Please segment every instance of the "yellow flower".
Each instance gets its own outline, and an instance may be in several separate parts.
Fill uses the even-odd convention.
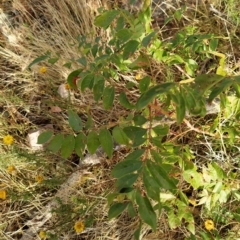
[[[74,226],[74,228],[76,232],[76,233],[80,233],[84,230],[84,226],[85,227],[83,222],[81,221],[77,221]]]
[[[37,175],[35,179],[36,179],[36,180],[39,184],[42,183],[43,179],[44,179],[42,175]]]
[[[12,136],[11,135],[7,135],[3,137],[3,143],[7,145],[11,145],[12,144],[14,140]]]
[[[43,68],[42,66],[39,70],[39,72],[43,74],[46,73],[47,69],[44,65]]]
[[[142,74],[140,73],[138,73],[135,77],[136,80],[140,80],[142,78]]]
[[[65,89],[68,90],[71,88],[69,84],[65,84]]]
[[[0,190],[0,199],[1,199],[5,200],[7,195],[6,192],[6,190]]]
[[[206,229],[209,231],[213,230],[214,228],[214,222],[211,220],[206,220],[204,224]]]
[[[40,239],[46,239],[47,236],[45,231],[40,231],[39,234]]]
[[[8,165],[7,172],[11,174],[16,171],[16,170],[15,166],[11,165],[9,167]]]

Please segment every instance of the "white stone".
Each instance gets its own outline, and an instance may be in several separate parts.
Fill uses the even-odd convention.
[[[63,99],[64,97],[64,99],[69,97],[70,96],[70,92],[67,88],[66,90],[65,84],[61,84],[58,89],[58,93]]]
[[[44,146],[43,148],[43,144],[39,144],[37,143],[38,141],[38,136],[43,132],[39,130],[28,134],[27,138],[30,146],[32,150],[36,151],[39,150],[43,150]]]

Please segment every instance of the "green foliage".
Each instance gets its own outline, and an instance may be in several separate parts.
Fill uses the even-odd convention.
[[[162,43],[155,32],[150,28],[151,16],[150,9],[146,8],[135,17],[125,10],[112,10],[102,12],[95,20],[95,25],[104,29],[109,28],[110,38],[107,42],[100,37],[91,42],[87,42],[86,38],[79,38],[79,48],[85,56],[74,61],[80,64],[79,69],[72,71],[69,75],[67,81],[72,89],[80,90],[83,95],[87,88],[92,92],[96,104],[101,105],[106,112],[113,111],[113,107],[119,103],[133,117],[123,123],[119,120],[113,128],[106,126],[96,129],[90,124],[84,123],[76,112],[68,110],[69,125],[75,133],[65,136],[58,134],[52,138],[52,132],[41,133],[38,143],[45,143],[51,140],[47,148],[55,153],[60,151],[63,158],[68,158],[74,151],[82,158],[86,147],[90,154],[94,154],[100,145],[108,157],[112,159],[114,148],[114,140],[119,144],[126,145],[130,151],[126,158],[115,165],[112,170],[112,175],[116,180],[116,192],[109,194],[108,200],[110,207],[108,214],[110,219],[117,217],[125,210],[131,217],[139,216],[140,224],[135,233],[135,237],[139,239],[142,223],[147,223],[155,232],[158,224],[157,219],[163,209],[167,212],[169,227],[173,228],[180,227],[184,221],[192,237],[195,233],[194,217],[188,206],[188,198],[181,188],[181,182],[184,181],[189,187],[200,193],[198,205],[204,205],[209,211],[219,204],[226,203],[231,193],[234,193],[235,199],[239,198],[239,193],[228,185],[228,176],[217,163],[209,163],[200,169],[191,161],[194,157],[187,146],[180,147],[169,141],[164,143],[163,138],[167,136],[170,127],[159,120],[157,125],[152,125],[160,113],[153,116],[153,111],[159,108],[158,101],[162,101],[165,112],[175,112],[175,121],[179,126],[185,119],[187,114],[194,116],[204,116],[206,112],[206,98],[211,103],[215,98],[229,89],[236,92],[238,98],[240,94],[240,76],[228,76],[223,72],[225,57],[215,52],[218,44],[217,38],[210,34],[194,34],[191,29],[182,30],[169,42]],[[185,66],[185,72],[195,78],[179,81],[171,80],[159,83],[154,78],[148,74],[151,63],[156,61],[169,67],[175,64],[181,64]],[[138,92],[134,101],[130,100],[129,96],[125,90],[117,92],[114,84],[121,81],[120,74],[132,75],[136,69],[145,71],[146,75],[133,85]],[[193,59],[202,59],[211,56],[211,53],[221,58],[216,73],[197,75],[198,63]],[[42,60],[47,60],[47,54],[33,61],[30,66]],[[234,139],[236,134],[229,126],[226,130]],[[182,10],[176,13],[176,19],[180,19],[182,15]],[[227,105],[227,100],[221,96],[222,105]],[[227,107],[224,114],[230,116]],[[239,213],[235,213],[235,218],[239,220]],[[206,234],[202,232],[202,236],[206,238]],[[211,42],[205,45],[206,40]],[[78,83],[73,81],[79,79]],[[239,107],[237,111],[239,117]]]
[[[43,144],[50,140],[53,134],[52,131],[46,131],[44,132],[43,132],[39,135],[38,140],[38,144]]]
[[[96,17],[95,21],[94,22],[95,25],[99,27],[101,27],[105,29],[107,29],[111,23],[116,17],[120,12],[117,10],[109,10],[111,11],[106,11],[100,15]]]
[[[28,67],[29,69],[34,65],[47,59],[49,59],[51,54],[49,53],[51,52],[47,52],[47,53],[37,58],[30,63]]]
[[[71,110],[68,110],[68,113],[69,119],[68,119],[70,127],[75,131],[77,132],[81,131],[82,127],[82,123],[80,117],[79,118],[78,114]]]
[[[110,130],[105,129],[101,129],[99,133],[99,140],[103,149],[106,153],[109,158],[111,158],[113,153],[113,142],[111,134],[109,131]]]
[[[108,215],[109,219],[115,218],[116,217],[120,215],[126,208],[128,204],[126,203],[116,203],[112,205],[109,210]]]

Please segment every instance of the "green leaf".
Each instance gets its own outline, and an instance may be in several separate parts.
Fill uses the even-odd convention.
[[[148,121],[144,116],[140,115],[135,115],[133,119],[135,125],[141,126],[147,122]]]
[[[76,89],[77,88],[75,79],[78,78],[79,75],[82,71],[82,69],[78,69],[72,72],[68,75],[67,82],[70,86],[72,89]]]
[[[94,154],[99,146],[100,144],[98,137],[98,134],[95,132],[93,131],[89,133],[87,137],[87,147],[90,153],[90,154]]]
[[[117,20],[116,29],[115,27],[116,31],[118,31],[124,28],[125,22],[125,21],[124,17],[120,15],[118,19]]]
[[[94,80],[94,84],[95,84],[99,82],[104,81],[104,76],[102,74],[98,74],[96,75],[95,73]]]
[[[192,113],[192,110],[194,110],[197,104],[197,100],[195,99],[199,96],[195,96],[193,92],[190,88],[185,87],[184,92],[183,90],[184,95],[184,99],[185,99],[186,106],[190,113]]]
[[[223,179],[227,177],[225,172],[223,170],[216,162],[211,162],[213,163],[208,165],[209,169],[212,169],[212,173],[214,168],[216,175],[216,179]]]
[[[85,68],[87,65],[87,61],[86,57],[82,57],[76,60],[76,62],[78,62],[84,66]]]
[[[158,95],[164,93],[168,93],[169,90],[177,84],[170,82],[166,82],[168,83],[163,83],[159,85],[153,87],[148,90],[142,94],[140,98],[138,100],[136,106],[137,110],[139,110],[143,108],[149,103]]]
[[[210,50],[212,51],[216,51],[216,49],[218,45],[218,39],[216,38],[212,39],[211,38],[209,45]]]
[[[121,40],[123,42],[125,42],[129,40],[131,38],[132,34],[132,33],[129,29],[125,28],[120,30],[116,33],[116,35],[120,41]]]
[[[96,83],[95,84],[93,88],[94,99],[97,103],[101,97],[102,97],[104,89],[105,83],[104,79],[102,80],[101,80]]]
[[[125,175],[128,174],[133,173],[139,170],[142,166],[142,162],[141,160],[137,160],[133,159],[131,160],[125,160],[120,162],[116,165],[114,167],[111,172],[114,177],[116,178],[120,178]]]
[[[234,219],[239,222],[240,222],[240,214],[237,213],[233,213]]]
[[[158,136],[156,137],[152,137],[151,140],[153,144],[159,148],[163,147],[162,146],[162,138]]]
[[[131,89],[137,86],[136,85],[134,82],[128,82],[126,85],[127,90],[128,89]]]
[[[188,197],[181,191],[179,191],[179,196],[182,202],[186,205],[190,204],[189,203]]]
[[[147,197],[143,197],[138,190],[136,193],[136,201],[139,207],[138,208],[141,219],[147,224],[150,225],[153,230],[156,231],[157,224],[157,220],[156,213],[155,213],[149,200]]]
[[[145,187],[147,191],[148,196],[154,200],[159,202],[160,200],[160,188],[156,181],[155,180],[151,175],[147,168],[144,168],[143,171],[143,182]]]
[[[221,181],[220,181],[218,182],[217,182],[212,191],[214,193],[221,193],[219,192],[223,189],[223,185]]]
[[[132,39],[138,39],[145,35],[145,27],[143,23],[144,22],[139,22],[139,20],[137,19],[135,20],[138,22],[134,27],[134,32],[132,36]],[[139,18],[139,15],[138,16]]]
[[[106,11],[95,18],[94,23],[97,27],[101,27],[105,29],[107,29],[112,22],[117,16],[120,12],[117,10],[110,10]]]
[[[127,67],[131,68],[129,69],[138,69],[144,67],[148,67],[150,65],[150,61],[149,60],[146,56],[142,55],[141,55]]]
[[[162,164],[162,158],[160,154],[155,150],[151,149],[151,151],[150,149],[151,155],[156,163],[161,164]]]
[[[130,217],[135,217],[136,216],[136,212],[134,207],[131,201],[130,203],[129,201],[128,205],[127,210]]]
[[[162,136],[166,136],[168,134],[169,130],[169,126],[167,125],[158,125],[154,127],[153,130],[157,135]]]
[[[52,58],[48,59],[48,63],[52,64],[52,65],[56,63],[59,59],[59,57],[55,58]]]
[[[173,65],[174,64],[180,64],[185,62],[185,60],[180,56],[176,54],[172,55],[168,55],[166,58],[166,63]]]
[[[174,193],[177,188],[176,183],[172,178],[170,178],[164,168],[159,166],[159,165],[154,163],[149,160],[147,160],[147,167],[149,170],[151,174],[156,181],[159,185],[161,187],[165,189],[169,190]]]
[[[135,40],[131,40],[125,44],[123,52],[123,59],[125,60],[129,58],[129,56],[133,54],[137,49],[139,45],[139,42]]]
[[[124,177],[118,178],[118,179],[116,183],[117,188],[119,189],[131,187],[135,182],[137,179],[139,175],[140,174],[136,174],[132,173],[133,174],[129,174],[122,176]]]
[[[113,142],[112,137],[110,133],[107,129],[101,129],[99,135],[99,140],[103,149],[106,153],[109,158],[113,157],[112,156],[113,150]]]
[[[52,131],[46,131],[42,133],[38,136],[38,140],[37,143],[39,144],[43,144],[50,140],[53,134]]]
[[[149,44],[152,38],[155,36],[156,32],[154,32],[156,31],[152,32],[142,39],[142,45],[145,47],[147,47]]]
[[[185,181],[191,184],[191,185],[194,189],[198,189],[200,187],[204,185],[203,177],[202,174],[198,173],[195,169],[188,169],[183,172],[183,177]]]
[[[125,133],[120,127],[116,126],[113,130],[112,133],[115,140],[118,144],[130,145],[129,144],[129,139]]]
[[[144,154],[145,150],[143,149],[138,149],[134,151],[129,154],[125,157],[125,160],[133,160],[136,159],[134,160],[140,159],[143,154]]]
[[[95,75],[93,73],[89,73],[91,74],[87,74],[80,82],[79,80],[79,83],[81,87],[81,90],[83,93],[86,88],[92,89],[94,84],[94,79]]]
[[[142,225],[142,223],[140,223],[139,227],[135,230],[134,234],[134,238],[137,240],[141,239],[140,238],[141,231]]]
[[[162,48],[161,48],[154,50],[153,57],[153,58],[159,61],[162,61],[164,57],[165,52],[164,51]]]
[[[224,79],[224,77],[220,75],[214,74],[204,74],[197,76],[195,79],[195,84],[194,88],[198,91],[200,95],[204,93],[208,90],[212,88],[215,85]]]
[[[62,147],[63,139],[64,141],[64,136],[62,134],[58,134],[54,136],[50,142],[47,147],[47,149],[55,153],[57,153],[60,149]]]
[[[106,110],[107,110],[111,107],[112,107],[114,99],[115,94],[115,90],[114,87],[110,86],[108,86],[104,89],[103,94],[103,105]]]
[[[108,212],[108,217],[111,221],[112,218],[116,218],[118,216],[125,210],[128,205],[128,203],[114,203],[110,208]]]
[[[126,134],[132,141],[133,146],[138,146],[142,144],[146,141],[146,139],[142,137],[146,134],[147,131],[148,130],[140,127],[132,126],[128,126],[130,127],[126,127],[123,129]]]
[[[85,129],[88,130],[92,128],[93,126],[93,120],[91,115],[88,115],[87,121],[86,121],[85,125]]]
[[[239,99],[240,97],[240,86],[235,82],[234,81],[232,86],[236,93],[236,95]]]
[[[107,196],[107,202],[108,206],[112,204],[115,199],[119,194],[120,193],[113,192],[111,194],[110,192]]]
[[[67,63],[63,64],[63,66],[69,69],[71,68],[72,64],[72,62],[65,62]]]
[[[75,139],[73,135],[68,135],[63,141],[63,143],[61,149],[61,156],[66,159],[73,153],[75,146]]]
[[[180,21],[182,17],[183,13],[183,9],[179,9],[175,11],[174,16],[177,20],[178,21]]]
[[[144,77],[144,78],[140,80],[139,85],[139,89],[141,93],[144,93],[148,89],[151,82],[151,78],[148,76]]]
[[[176,106],[176,110],[177,124],[180,124],[183,120],[185,116],[186,111],[185,106],[185,102],[183,97],[182,94],[176,91],[175,94],[175,95],[178,99],[178,102]]]
[[[96,57],[98,50],[98,46],[100,45],[96,44],[92,47],[91,52],[94,58]]]
[[[121,92],[119,96],[119,99],[120,103],[124,108],[129,109],[133,109],[134,107],[134,105],[133,105],[129,102],[125,93],[123,92]]]
[[[212,234],[207,232],[208,233],[201,231],[199,233],[201,236],[202,240],[212,240]]]
[[[172,209],[168,211],[168,222],[171,229],[175,228],[181,225],[181,219],[180,221],[179,216],[178,218]]]
[[[86,140],[86,136],[82,133],[80,133],[76,136],[75,141],[75,151],[78,156],[82,158],[83,158],[83,156],[85,148]]]
[[[34,65],[40,62],[45,60],[50,57],[51,53],[50,55],[50,52],[47,52],[46,54],[39,57],[35,59],[29,64],[27,68],[29,69]]]
[[[191,76],[193,76],[195,72],[196,69],[197,71],[198,66],[197,62],[195,60],[191,59],[187,59],[186,61],[185,59],[185,69],[188,75],[189,74]]]
[[[211,102],[212,102],[215,97],[216,97],[225,90],[233,84],[233,79],[229,78],[225,78],[223,81],[216,85],[217,86],[213,88],[209,96],[208,101]]]
[[[82,122],[80,118],[77,113],[71,110],[68,110],[68,115],[69,117],[68,121],[70,126],[74,131],[79,132],[82,128]]]

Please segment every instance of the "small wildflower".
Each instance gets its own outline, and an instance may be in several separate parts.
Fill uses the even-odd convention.
[[[11,165],[9,167],[8,165],[7,172],[11,174],[15,172],[16,170],[15,166]]]
[[[6,190],[0,190],[0,199],[1,199],[5,200],[7,195]]]
[[[77,221],[74,226],[74,228],[76,232],[76,233],[80,233],[84,230],[84,226],[85,227],[83,222],[81,221]]]
[[[138,73],[135,77],[136,80],[140,80],[142,78],[142,74],[140,73]]]
[[[213,230],[214,228],[214,222],[211,220],[206,220],[204,224],[206,229],[209,231]]]
[[[46,239],[47,236],[45,231],[40,231],[39,234],[40,239]]]
[[[39,184],[42,183],[43,179],[43,176],[41,175],[37,175],[35,179],[36,179],[36,180]]]
[[[14,140],[12,136],[11,135],[7,135],[3,137],[3,143],[7,145],[11,145],[12,144]]]
[[[70,90],[70,88],[71,88],[69,84],[65,84],[65,88],[66,90]]]
[[[47,68],[43,66],[43,68],[42,66],[39,70],[39,72],[43,74],[46,73],[47,69]]]

